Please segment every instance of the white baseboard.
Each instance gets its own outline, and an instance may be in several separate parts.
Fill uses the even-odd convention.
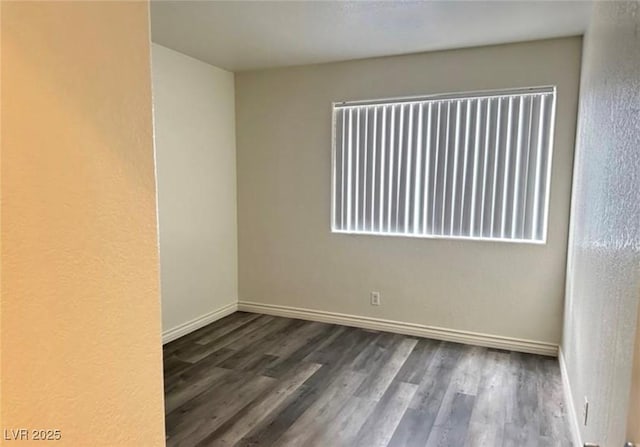
[[[574,447],[582,447],[583,445],[581,438],[577,413],[573,400],[573,395],[572,393],[564,356],[561,348],[559,348],[559,360],[564,396],[565,406],[567,414],[572,443],[573,443]]]
[[[175,327],[163,332],[162,336],[163,344],[165,344],[183,336],[209,324],[230,314],[238,310],[238,305],[236,301],[220,308]]]
[[[558,346],[554,344],[485,334],[396,321],[331,312],[286,306],[266,304],[246,301],[239,301],[237,310],[257,313],[351,326],[369,329],[455,342],[493,348],[551,356],[558,356]]]

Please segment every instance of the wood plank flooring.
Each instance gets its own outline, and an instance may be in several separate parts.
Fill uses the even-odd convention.
[[[229,316],[164,346],[166,429],[168,446],[361,446],[365,447],[386,446],[460,447],[467,446],[505,447],[512,446],[570,446],[563,406],[560,374],[556,359],[321,323],[239,312]]]

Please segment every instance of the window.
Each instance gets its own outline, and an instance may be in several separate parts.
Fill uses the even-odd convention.
[[[540,243],[546,242],[555,106],[555,87],[538,87],[526,89],[439,95],[417,98],[337,103],[333,105],[332,230],[341,233],[479,239]]]

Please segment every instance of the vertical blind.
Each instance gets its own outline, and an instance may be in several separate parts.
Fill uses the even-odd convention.
[[[433,237],[486,239],[542,243],[546,241],[555,107],[555,86],[525,89],[445,95],[417,98],[333,104],[332,230],[336,232]]]

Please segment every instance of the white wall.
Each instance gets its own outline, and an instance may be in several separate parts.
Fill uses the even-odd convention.
[[[640,330],[637,328],[640,323],[640,305],[639,307],[638,317],[636,325],[635,348],[633,355],[633,360],[631,380],[631,390],[630,394],[629,412],[627,420],[627,439],[638,441],[640,440]]]
[[[580,99],[579,124],[573,193],[573,207],[567,281],[564,332],[562,347],[578,421],[582,421],[584,398],[590,399],[589,425],[578,424],[584,442],[592,442],[606,447],[623,445],[624,439],[638,301],[640,292],[640,118],[640,2],[597,2],[591,24],[585,40]]]
[[[155,139],[157,167],[163,332],[171,338],[195,327],[188,323],[205,317],[229,305],[234,305],[237,300],[237,254],[234,74],[153,43],[152,58]]]
[[[558,345],[561,335],[569,209],[581,50],[581,37],[525,43],[239,73],[236,77],[239,229],[239,300],[318,310],[515,338]],[[556,84],[558,93],[548,244],[542,245],[331,234],[330,229],[331,102],[338,101],[416,95],[432,93],[518,87]],[[369,305],[369,291],[381,291],[383,305],[375,307]]]

